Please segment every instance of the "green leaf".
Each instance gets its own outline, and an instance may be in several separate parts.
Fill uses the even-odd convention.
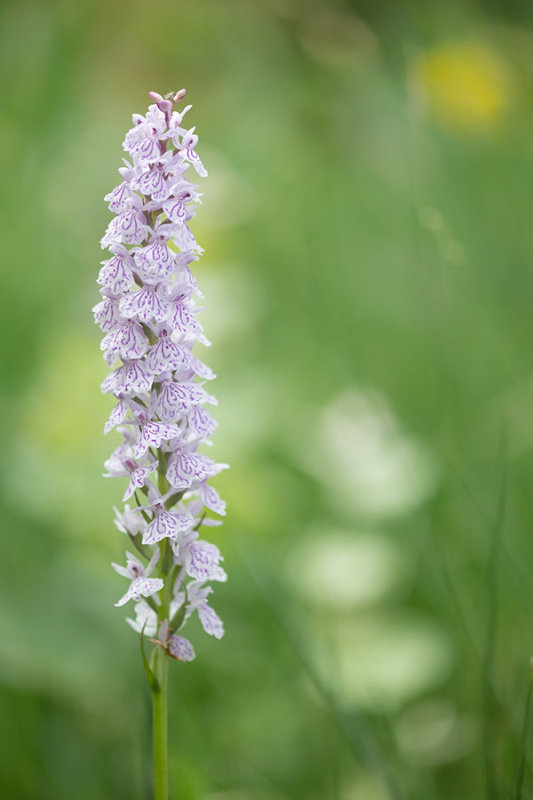
[[[186,611],[187,603],[187,599],[185,599],[181,606],[177,610],[173,616],[170,621],[169,626],[172,631],[178,631],[181,627],[183,623]]]
[[[149,560],[151,556],[151,552],[149,548],[142,544],[142,536],[140,533],[132,534],[129,531],[128,534],[130,540],[137,551],[145,558]]]

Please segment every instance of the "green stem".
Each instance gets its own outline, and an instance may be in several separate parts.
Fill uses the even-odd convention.
[[[153,736],[154,758],[154,800],[168,800],[168,654],[162,647],[155,645],[153,656],[153,671],[158,683],[158,691],[152,691],[153,699]],[[171,554],[170,544],[167,538],[163,546],[163,551],[159,566],[160,575],[164,578],[167,584],[162,592],[161,603],[158,618],[158,626],[168,620],[170,603],[168,574],[169,568],[168,562]]]
[[[168,800],[168,716],[167,712],[168,706],[168,657],[166,651],[156,646],[153,665],[155,675],[159,684],[159,691],[153,691],[153,731],[154,765],[154,800]]]

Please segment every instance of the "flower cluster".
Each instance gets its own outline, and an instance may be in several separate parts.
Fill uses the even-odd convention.
[[[119,171],[123,181],[105,197],[114,215],[100,243],[110,252],[97,278],[103,300],[93,309],[95,320],[105,334],[100,345],[111,372],[103,382],[101,391],[115,395],[117,402],[104,429],[107,433],[116,427],[124,439],[106,462],[107,476],[128,478],[123,503],[134,499],[137,505],[117,512],[116,525],[127,536],[138,555],[127,554],[126,566],[112,565],[131,584],[116,606],[135,600],[136,619],[127,621],[139,632],[143,631],[175,658],[188,662],[195,656],[190,641],[176,633],[195,610],[206,632],[220,639],[224,625],[209,604],[210,581],[226,581],[218,547],[200,538],[200,527],[222,524],[207,512],[225,515],[225,504],[207,481],[228,465],[217,463],[198,450],[200,444],[207,444],[217,425],[205,405],[218,403],[205,386],[215,375],[191,352],[195,341],[209,345],[197,316],[196,297],[202,297],[189,266],[202,252],[188,225],[201,198],[196,186],[187,176],[191,165],[199,177],[208,175],[196,152],[197,134],[183,126],[183,118],[191,107],[173,110],[186,92],[164,96],[151,92],[152,101],[145,116],[134,114],[132,127],[122,144],[129,157]]]

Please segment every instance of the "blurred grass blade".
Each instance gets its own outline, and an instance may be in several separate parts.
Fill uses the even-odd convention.
[[[531,699],[533,691],[533,658],[530,666],[530,670],[527,694],[525,703],[519,754],[519,764],[516,783],[516,788],[514,796],[514,800],[521,800],[524,776],[525,772],[527,747],[527,738],[529,722]]]
[[[487,567],[487,583],[488,587],[487,606],[488,610],[486,640],[483,664],[482,679],[483,748],[485,771],[486,800],[496,800],[496,787],[495,760],[493,750],[493,716],[495,708],[495,695],[493,683],[494,659],[497,631],[497,620],[499,600],[498,573],[502,542],[507,478],[505,454],[505,435],[502,430],[499,451],[499,482],[496,512],[490,532],[490,546]]]
[[[391,800],[407,800],[400,788],[389,767],[391,760],[390,742],[386,753],[363,715],[356,712],[347,713],[339,704],[332,690],[322,679],[314,665],[301,632],[301,626],[297,625],[293,615],[289,610],[294,604],[294,599],[289,596],[287,590],[276,576],[265,568],[265,559],[264,554],[251,553],[249,543],[239,542],[238,553],[245,567],[284,634],[288,643],[332,716],[351,753],[359,763],[363,763],[376,774],[380,776]]]

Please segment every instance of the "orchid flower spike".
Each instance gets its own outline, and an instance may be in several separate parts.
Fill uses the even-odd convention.
[[[200,528],[216,525],[216,517],[225,515],[225,504],[209,481],[226,467],[199,451],[209,440],[218,425],[205,406],[217,404],[204,385],[216,376],[192,351],[196,342],[209,345],[197,316],[196,297],[202,297],[190,268],[203,252],[189,226],[201,197],[195,180],[208,174],[196,150],[198,138],[194,128],[183,128],[183,117],[192,107],[174,108],[184,97],[185,89],[164,95],[150,91],[152,102],[145,115],[133,114],[133,126],[126,134],[122,145],[127,155],[119,172],[122,180],[105,198],[113,215],[100,244],[109,251],[97,278],[102,300],[93,308],[95,320],[104,334],[100,348],[111,371],[102,384],[102,392],[114,395],[117,402],[105,426],[106,434],[116,428],[123,440],[105,463],[107,477],[125,478],[123,501],[136,502],[116,512],[116,525],[136,550],[136,556],[128,552],[126,566],[112,565],[118,574],[131,582],[115,605],[120,606],[135,600],[135,619],[127,620],[134,630],[155,637],[150,640],[166,656],[188,663],[196,656],[193,645],[178,632],[195,612],[207,634],[220,638],[224,631],[222,622],[208,602],[212,583],[227,580],[218,546],[201,539]]]

